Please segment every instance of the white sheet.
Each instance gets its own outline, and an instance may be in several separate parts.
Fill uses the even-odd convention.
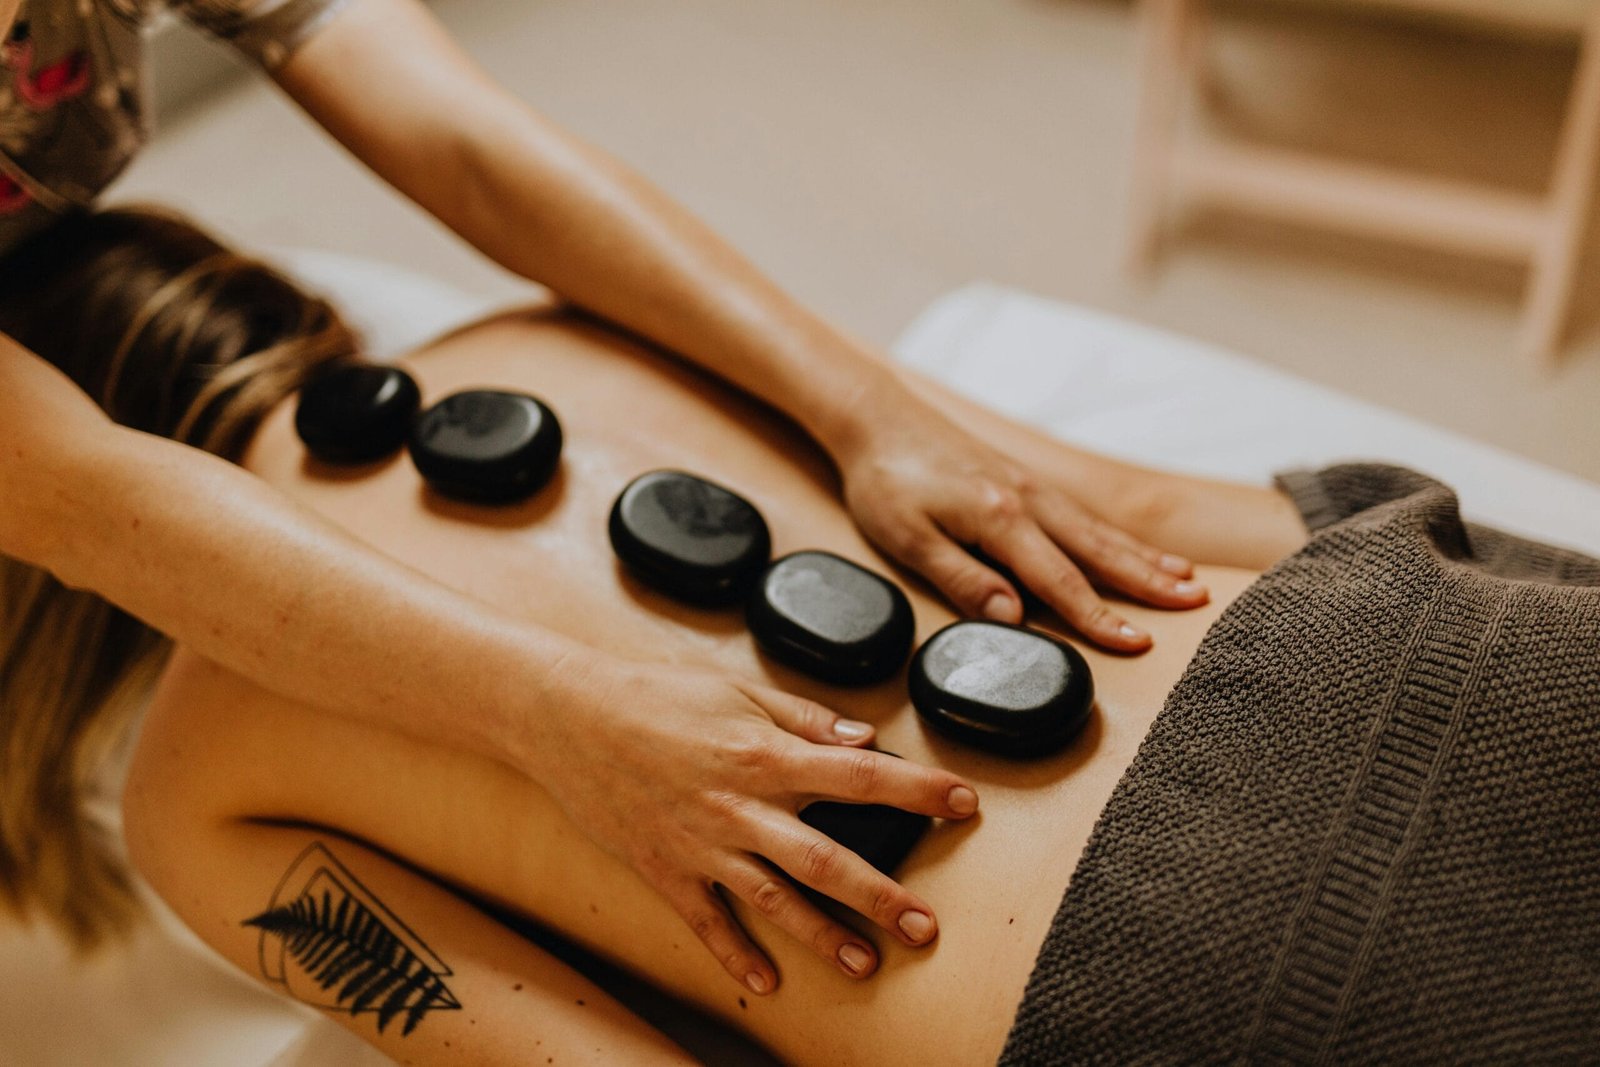
[[[1262,482],[1275,469],[1351,456],[1385,457],[1435,473],[1460,487],[1469,510],[1489,521],[1600,553],[1600,488],[1177,337],[1107,316],[989,286],[973,286],[938,301],[909,328],[895,347],[898,357],[999,408],[1080,444],[1138,461],[1212,475]],[[131,949],[86,970],[75,966],[52,937],[0,930],[0,1062],[61,1067],[103,1063],[143,1067],[352,1067],[382,1059],[331,1022],[261,992],[187,935],[164,925],[141,938]],[[490,310],[482,301],[396,268],[319,253],[299,253],[282,257],[308,283],[325,290],[367,331],[374,354],[394,354]]]
[[[939,299],[904,332],[895,347],[896,356],[970,396],[1076,444],[1141,463],[1263,485],[1274,471],[1353,458],[1388,460],[1438,477],[1457,488],[1467,515],[1508,530],[1600,554],[1600,486],[1265,367],[1213,347],[1091,310],[980,283]]]
[[[443,334],[502,309],[502,303],[469,294],[442,281],[385,263],[321,251],[286,249],[269,252],[268,257],[313,290],[327,295],[350,325],[361,333],[372,356],[389,359],[414,349]]]

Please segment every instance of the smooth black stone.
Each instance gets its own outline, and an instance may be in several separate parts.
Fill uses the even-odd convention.
[[[770,530],[758,510],[743,497],[710,481],[679,471],[654,471],[641,476],[630,483],[618,497],[609,515],[609,536],[616,555],[640,581],[676,599],[698,605],[733,604],[746,596],[771,558]]]
[[[860,856],[883,874],[892,875],[931,825],[931,818],[885,805],[863,805],[833,802],[816,802],[800,811],[799,819]]]
[[[955,740],[996,753],[1017,757],[1042,756],[1058,750],[1076,736],[1088,721],[1093,703],[1093,680],[1089,665],[1074,647],[1047,634],[1022,627],[984,621],[960,621],[929,637],[913,658],[907,679],[911,701],[925,722]]]
[[[564,436],[555,413],[541,401],[526,394],[489,390],[472,390],[453,394],[427,410],[416,422],[408,445],[414,464],[432,489],[446,496],[476,503],[513,503],[531,496],[546,484],[558,466]]]
[[[907,659],[914,637],[914,616],[905,594],[892,582],[834,554],[820,551],[801,551],[774,561],[760,577],[746,604],[746,623],[760,649],[776,660],[819,679],[839,685],[862,685],[880,681],[894,674]]]
[[[314,458],[330,464],[351,465],[373,462],[393,454],[405,443],[421,404],[421,392],[413,377],[397,367],[355,362],[341,362],[321,372],[301,389],[295,415],[296,432]]]

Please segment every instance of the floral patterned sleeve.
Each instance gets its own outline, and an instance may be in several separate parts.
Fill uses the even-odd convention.
[[[168,6],[205,31],[231,44],[244,54],[270,70],[281,64],[332,17],[347,0],[168,0]]]

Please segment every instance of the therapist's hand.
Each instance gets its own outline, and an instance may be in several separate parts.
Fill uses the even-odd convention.
[[[585,833],[625,863],[666,899],[731,976],[755,994],[768,994],[779,984],[775,968],[730,912],[722,891],[740,899],[850,978],[866,977],[877,967],[878,955],[869,941],[821,912],[785,875],[857,911],[907,946],[927,945],[936,937],[936,919],[927,903],[796,817],[800,808],[820,799],[888,805],[949,820],[974,814],[978,796],[957,776],[863,748],[872,741],[873,729],[807,700],[711,671],[633,664],[595,655],[563,667],[564,695],[580,713],[551,716],[545,733],[550,755],[535,775]]]
[[[1095,583],[1154,606],[1177,609],[1197,607],[1209,598],[1187,559],[1150,547],[1094,515],[1063,481],[987,445],[915,395],[892,382],[854,402],[860,415],[843,441],[830,447],[843,479],[846,501],[857,523],[881,550],[929,580],[963,613],[1004,622],[1020,622],[1024,611],[1017,587],[968,549],[976,549],[1008,570],[1087,639],[1112,651],[1137,652],[1150,647],[1151,637],[1105,604],[1096,590]]]

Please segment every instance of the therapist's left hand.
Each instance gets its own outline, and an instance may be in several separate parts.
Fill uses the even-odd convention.
[[[1205,604],[1209,593],[1193,579],[1190,561],[1147,545],[1099,518],[1075,498],[1070,486],[983,443],[919,398],[902,389],[869,401],[872,427],[833,451],[843,479],[846,502],[858,525],[881,550],[930,581],[963,613],[1011,623],[1022,621],[1021,590],[971,552],[973,548],[1002,565],[1091,642],[1112,650],[1135,653],[1151,646],[1151,634],[1131,624],[1103,601],[1094,583],[1160,608],[1185,609]]]

